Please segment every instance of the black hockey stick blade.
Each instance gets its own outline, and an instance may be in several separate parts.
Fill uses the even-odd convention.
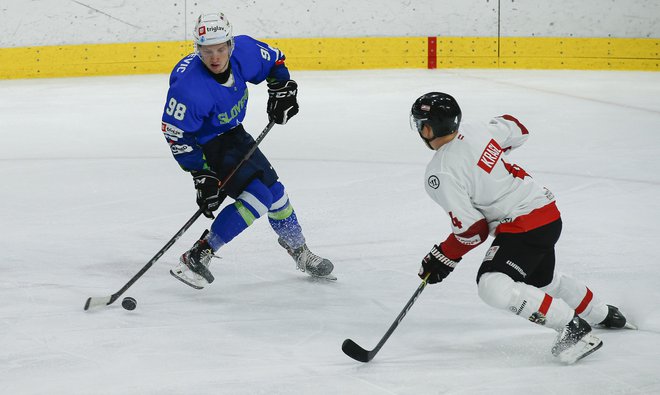
[[[375,354],[367,350],[366,350],[350,339],[346,339],[342,345],[342,351],[348,356],[357,361],[366,363],[373,359]]]
[[[342,345],[342,351],[348,356],[355,360],[366,363],[372,360],[389,338],[410,309],[426,286],[429,275],[427,275],[420,284],[397,317],[380,340],[373,350],[366,350],[361,347],[351,339],[346,339]]]

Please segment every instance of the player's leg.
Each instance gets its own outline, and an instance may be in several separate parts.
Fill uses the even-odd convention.
[[[572,362],[587,355],[600,347],[603,343],[591,334],[591,328],[587,322],[576,316],[574,310],[561,299],[555,298],[533,284],[540,282],[546,284],[551,281],[552,268],[547,279],[538,274],[540,265],[544,263],[548,248],[553,246],[560,233],[561,223],[553,223],[534,231],[518,234],[501,234],[496,237],[483,262],[477,278],[479,294],[482,300],[493,307],[509,311],[534,323],[554,329],[559,332],[552,351],[554,355],[568,362]]]
[[[201,239],[196,242],[191,249],[182,255],[179,267],[173,270],[172,274],[185,283],[195,288],[202,288],[205,284],[213,281],[213,277],[208,269],[211,259],[216,251],[229,242],[246,229],[257,219],[266,213],[272,204],[273,197],[268,187],[266,187],[260,179],[256,178],[237,196],[235,202],[224,207],[218,214],[212,224],[210,231],[205,231]],[[185,270],[187,267],[190,271]]]
[[[291,203],[282,183],[278,181],[269,187],[273,196],[273,202],[268,211],[269,222],[272,228],[283,242],[291,248],[295,249],[303,246],[306,242],[301,226],[298,221],[296,213]]]
[[[481,275],[478,284],[479,297],[486,303],[492,307],[508,311],[537,324],[543,325],[556,330],[562,329],[574,316],[574,311],[564,302],[560,299],[556,299],[537,288],[515,280],[502,272],[486,272]]]
[[[486,272],[481,275],[478,285],[479,295],[485,302],[493,307],[509,311],[534,323],[555,329],[558,334],[551,351],[554,356],[567,363],[572,363],[592,353],[602,346],[602,341],[591,334],[591,328],[587,322],[579,318],[569,306],[560,299],[554,298],[537,288],[519,281],[515,281],[505,274],[498,272]]]
[[[484,302],[495,308],[504,309],[530,321],[557,330],[561,329],[570,322],[574,315],[574,311],[562,299],[556,299],[537,287],[526,283],[526,279],[536,270],[538,265],[543,259],[544,252],[525,244],[525,234],[499,234],[489,249],[479,270],[477,279],[479,295]]]
[[[255,143],[253,138],[240,125],[230,131],[218,136],[203,146],[204,155],[209,166],[221,179],[235,171],[230,179],[222,188],[235,202],[223,208],[217,216],[212,225],[210,231],[206,231],[193,247],[181,256],[179,266],[171,271],[172,275],[187,284],[198,289],[214,280],[208,269],[211,258],[215,252],[243,231],[259,217],[267,212],[272,203],[272,194],[266,185],[270,185],[277,180],[277,174],[259,148],[237,169],[240,162]]]
[[[314,276],[327,276],[333,271],[334,266],[330,260],[321,257],[311,252],[308,247],[303,233],[295,212],[282,183],[278,181],[269,187],[273,197],[273,202],[268,211],[268,216],[270,225],[278,236],[278,243],[287,250],[296,263],[297,268],[302,271]]]
[[[286,249],[296,262],[297,267],[302,271],[314,276],[328,276],[335,267],[330,261],[311,252],[308,247],[300,225],[295,212],[289,201],[283,185],[278,180],[278,175],[268,160],[258,148],[250,159],[248,164],[239,170],[249,174],[253,168],[252,173],[259,177],[269,189],[272,198],[271,203],[266,206],[270,223],[273,229],[278,235],[278,243]],[[239,134],[241,146],[250,147],[253,141],[248,133]]]
[[[605,304],[583,283],[563,273],[555,271],[555,259],[554,242],[551,247],[546,240],[541,239],[539,245],[537,240],[533,239],[528,241],[534,246],[547,251],[544,255],[536,270],[524,280],[528,284],[533,285],[555,298],[559,298],[566,302],[577,314],[591,325],[609,328],[623,328],[626,324],[626,320],[622,313],[616,307]]]
[[[252,180],[236,199],[234,203],[228,205],[221,210],[213,222],[207,239],[212,249],[216,251],[232,240],[251,225],[257,219],[267,213],[268,209],[272,204],[273,197],[269,189],[260,179],[257,178]]]
[[[576,311],[575,312],[592,325],[601,323],[606,317],[608,310],[606,305],[600,301],[586,285],[560,272],[555,272],[551,282],[540,289],[555,297],[563,300]]]
[[[605,328],[622,328],[626,326],[626,318],[617,307],[610,305],[604,303],[583,283],[561,272],[555,272],[551,283],[541,289],[553,296],[563,300],[576,311],[577,314],[591,324]]]

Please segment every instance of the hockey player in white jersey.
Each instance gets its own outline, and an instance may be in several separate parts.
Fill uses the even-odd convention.
[[[453,97],[445,93],[431,92],[420,97],[413,104],[410,116],[411,126],[435,153],[427,168],[425,188],[430,197],[442,207],[450,217],[452,232],[444,241],[433,247],[423,260],[419,276],[430,284],[440,282],[450,274],[467,252],[486,241],[490,233],[495,237],[483,260],[477,276],[478,292],[481,299],[493,307],[507,310],[534,323],[554,329],[559,332],[551,353],[565,363],[573,363],[602,347],[602,341],[592,334],[592,325],[607,328],[634,328],[616,307],[602,303],[586,285],[555,270],[554,247],[561,233],[562,222],[553,192],[538,183],[518,165],[507,162],[504,158],[508,152],[521,146],[528,139],[528,130],[514,116],[506,115],[493,118],[487,123],[461,123],[461,109]]]

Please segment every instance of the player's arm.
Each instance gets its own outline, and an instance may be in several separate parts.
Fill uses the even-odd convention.
[[[260,66],[254,68],[254,75],[250,76],[246,79],[252,83],[257,84],[265,80],[267,82],[269,98],[267,104],[267,112],[270,120],[278,124],[286,124],[288,120],[297,114],[299,110],[297,99],[298,87],[296,82],[290,78],[290,74],[285,64],[286,56],[278,49],[272,47],[265,43],[258,41],[246,36],[240,38],[241,44],[250,47],[254,50],[254,58],[258,60]]]
[[[271,68],[266,78],[267,83],[270,84],[287,81],[291,79],[289,71],[285,64],[286,58],[284,54],[280,50],[274,49],[276,52],[276,59]]]
[[[453,232],[441,243],[433,246],[431,250],[423,259],[419,274],[422,279],[428,277],[427,282],[433,284],[441,281],[451,273],[465,254],[485,241],[489,233],[487,221],[471,204],[469,197],[462,186],[450,175],[445,174],[430,175],[426,178],[436,177],[433,182],[427,183],[427,191],[432,198],[444,208],[449,216]]]
[[[277,49],[277,59],[273,65],[267,78],[267,82],[269,98],[267,105],[267,112],[270,120],[280,124],[286,124],[288,120],[299,112],[299,106],[297,100],[298,87],[296,82],[290,78],[289,72],[285,65],[285,56]]]
[[[286,57],[280,50],[265,43],[254,39],[248,36],[236,36],[236,48],[241,51],[243,60],[242,69],[246,80],[253,84],[258,84],[264,81],[271,83],[279,81],[286,81],[290,79],[290,73],[285,63]]]
[[[161,129],[173,155],[174,158],[185,171],[193,171],[208,168],[201,147],[197,142],[195,132],[201,128],[202,121],[196,114],[194,102],[181,93],[171,90],[167,97],[165,107],[163,112]]]
[[[506,153],[523,145],[527,140],[529,136],[528,129],[516,118],[507,114],[492,119],[489,123],[489,129],[504,151]]]
[[[196,191],[196,201],[206,217],[213,218],[213,211],[218,209],[224,197],[220,190],[220,182],[216,174],[209,168],[201,146],[198,144],[195,132],[201,128],[202,120],[197,114],[194,101],[186,99],[185,95],[170,91],[167,100],[163,115],[161,128],[172,153],[175,159],[183,170],[191,173]]]
[[[164,117],[162,121],[161,129],[170,148],[171,153],[182,169],[189,172],[208,168],[206,161],[201,148],[197,143],[193,133],[186,132],[172,123],[167,122]]]

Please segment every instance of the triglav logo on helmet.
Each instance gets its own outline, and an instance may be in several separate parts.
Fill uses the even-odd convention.
[[[221,26],[212,26],[207,28],[208,31],[216,33],[216,32],[221,31],[225,31],[225,28]]]
[[[206,34],[206,26],[200,26],[198,30],[198,34],[201,36],[205,34]]]

